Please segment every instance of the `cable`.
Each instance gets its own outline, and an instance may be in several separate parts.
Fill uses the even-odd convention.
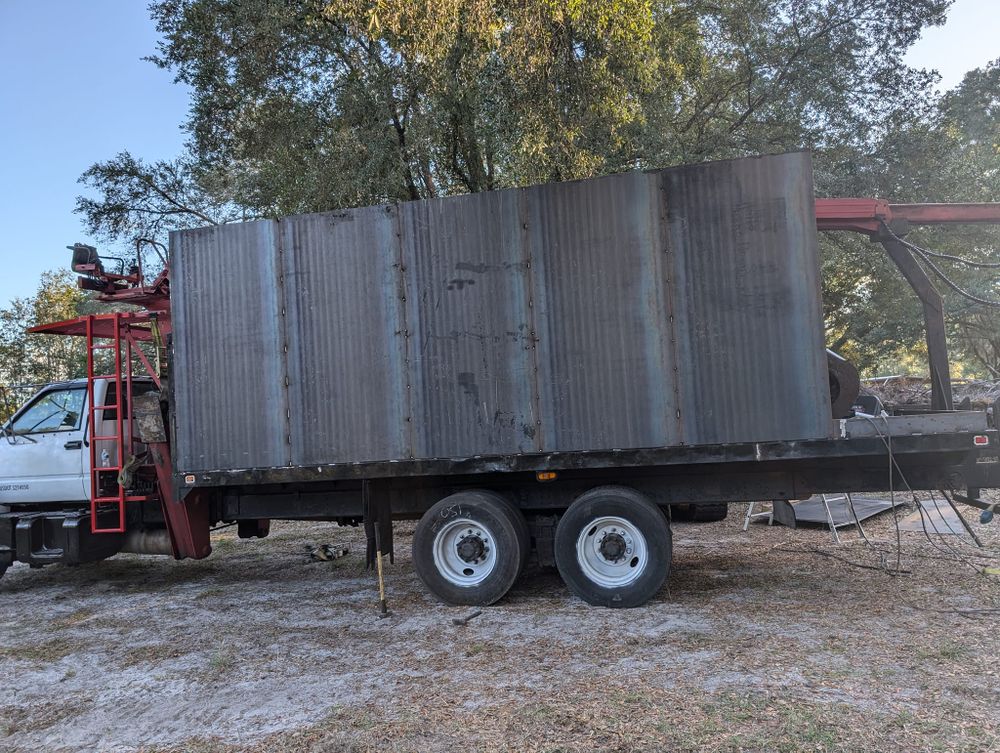
[[[992,269],[1000,269],[1000,263],[977,262],[961,257],[932,251],[923,247],[919,247],[922,253],[932,257],[957,262],[973,268]],[[909,244],[916,248],[916,244]]]
[[[887,225],[883,224],[883,226],[891,237],[916,254],[944,283],[949,288],[961,296],[977,304],[993,308],[1000,308],[1000,300],[985,299],[967,291],[949,278],[930,258],[930,252],[896,235]]]

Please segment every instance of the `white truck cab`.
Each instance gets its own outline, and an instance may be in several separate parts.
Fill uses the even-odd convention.
[[[87,418],[89,409],[86,378],[47,385],[41,389],[6,422],[0,428],[0,506],[40,503],[87,503],[90,498],[90,434]],[[94,397],[96,405],[115,405],[114,380],[95,380]],[[98,411],[97,424],[100,436],[114,436],[116,419],[114,407]],[[113,463],[115,442],[99,441],[97,455],[99,463],[110,455]],[[133,394],[139,394],[153,388],[150,380],[133,380]]]

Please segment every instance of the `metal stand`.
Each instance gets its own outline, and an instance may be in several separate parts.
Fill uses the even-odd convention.
[[[376,567],[379,595],[379,611],[378,618],[383,619],[390,616],[387,604],[383,572],[383,564],[381,546],[380,526],[376,525],[375,528],[376,550]]]
[[[750,501],[748,504],[747,510],[744,521],[743,528],[744,532],[748,531],[749,526],[752,519],[760,517],[768,517],[768,525],[773,525],[773,511],[768,511],[757,513],[754,512],[757,501]]]
[[[979,548],[985,548],[982,542],[956,506],[950,495],[946,494],[942,489],[940,492],[948,503],[958,518],[962,525],[972,538]]]
[[[821,495],[827,516],[828,523],[834,542],[838,544],[840,543],[839,535],[837,531],[837,527],[834,521],[829,504],[830,499],[826,493]],[[847,499],[847,494],[833,497],[833,501],[841,501]]]

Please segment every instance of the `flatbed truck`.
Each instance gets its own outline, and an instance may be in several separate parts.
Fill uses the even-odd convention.
[[[822,492],[945,491],[956,500],[987,511],[980,491],[1000,486],[1000,445],[995,412],[952,410],[941,300],[903,240],[911,223],[1000,222],[1000,205],[895,205],[868,199],[812,199],[811,174],[792,163],[769,158],[601,184],[593,189],[613,197],[641,190],[591,227],[581,214],[562,227],[568,207],[586,206],[590,182],[564,188],[566,195],[515,193],[480,204],[372,208],[249,227],[213,228],[172,237],[170,263],[150,282],[139,267],[112,275],[91,246],[74,246],[73,268],[98,300],[134,307],[36,327],[36,332],[84,337],[89,358],[86,378],[45,386],[3,425],[0,454],[0,573],[16,561],[35,566],[96,561],[124,551],[199,559],[210,555],[212,527],[235,522],[240,538],[265,537],[271,520],[314,520],[366,527],[369,565],[393,556],[393,520],[417,520],[411,557],[426,587],[447,604],[489,605],[504,597],[530,560],[557,567],[570,591],[594,606],[636,607],[656,596],[670,572],[672,509],[718,511],[734,501],[803,499]],[[671,254],[709,254],[720,232],[712,225],[691,236],[695,207],[678,216],[679,186],[692,195],[707,184],[715,188],[708,200],[745,257],[756,254],[762,274],[797,277],[766,254],[800,254],[802,206],[815,230],[862,232],[884,246],[925,305],[934,410],[919,416],[854,415],[837,393],[852,390],[848,373],[816,349],[811,322],[802,332],[807,363],[760,364],[788,351],[707,333],[722,345],[706,354],[695,337],[691,358],[716,358],[735,352],[747,374],[786,373],[812,382],[785,405],[771,397],[729,416],[703,395],[701,413],[691,417],[684,391],[703,389],[664,370],[663,383],[634,387],[631,351],[616,352],[615,337],[628,346],[627,318],[638,309],[655,331],[705,304],[672,289],[661,299],[646,288],[650,269],[664,276],[691,274],[691,266],[642,268],[628,284],[616,280],[614,258],[602,274],[580,276],[577,256],[554,272],[540,257],[570,232],[581,233],[569,250],[586,256],[588,242],[612,254],[617,244],[606,223],[650,222]],[[386,380],[374,370],[351,372],[350,348],[375,336],[355,328],[343,343],[324,330],[318,343],[336,356],[326,369],[297,370],[292,358],[319,360],[303,346],[310,321],[348,329],[325,309],[344,296],[345,316],[385,331],[399,343],[400,452],[371,447],[372,436],[338,434],[317,418],[328,415],[382,432],[381,412],[397,392],[360,406],[342,400],[374,387],[345,381],[344,374]],[[435,330],[427,317],[450,305],[443,296],[475,290],[454,316],[474,319],[512,294],[530,321],[525,337],[495,321],[466,332]],[[749,266],[736,279],[713,282],[722,299],[740,285],[733,327],[745,316],[777,316],[780,340],[797,336]],[[517,241],[501,225],[499,252],[528,255],[509,263],[477,253],[446,213],[471,207],[486,225],[509,212]],[[552,343],[554,298],[571,283],[591,292],[573,321],[559,313],[566,338],[604,321],[612,332],[596,355],[585,343]],[[374,275],[379,262],[343,261],[345,239],[316,251],[335,271],[316,269],[303,278],[301,253],[346,231],[361,251],[387,222],[385,275]],[[586,431],[599,438],[590,445],[564,410],[584,378],[578,375],[595,356],[611,363]],[[525,411],[508,421],[497,376],[492,406],[482,379],[508,367],[529,386]],[[272,323],[233,315],[241,292],[274,308],[274,352],[261,345]],[[318,300],[309,286],[350,274],[350,285],[376,285],[355,303],[337,289]],[[484,372],[440,370],[442,359],[457,358],[470,331]],[[614,444],[613,429],[645,438],[643,405],[654,415],[647,425],[668,439],[643,446]],[[450,254],[447,240],[466,254],[441,275],[420,278],[419,264]],[[226,359],[262,364],[260,374],[213,370],[211,346]],[[402,318],[371,324],[358,308],[395,305]],[[641,203],[663,190],[675,207],[659,216]],[[221,271],[214,254],[228,253],[252,270]],[[434,452],[432,448],[461,441],[487,452]],[[768,395],[766,386],[734,382],[738,375],[714,383]],[[272,276],[273,290],[247,283],[261,268]],[[411,426],[427,404],[436,406],[428,426]],[[276,421],[274,433],[244,431],[258,421]],[[531,294],[521,300],[505,284],[523,280]],[[667,359],[667,334],[649,351]],[[425,232],[411,258],[405,244]],[[274,398],[275,407],[257,400],[255,389]],[[794,198],[808,179],[808,203]],[[468,398],[474,409],[466,419],[459,402]],[[206,279],[195,262],[217,269]],[[392,354],[375,361],[393,371]],[[549,216],[537,208],[563,201]],[[321,401],[304,405],[310,387]],[[778,286],[793,304],[798,292]],[[638,342],[649,344],[648,329],[640,329]]]

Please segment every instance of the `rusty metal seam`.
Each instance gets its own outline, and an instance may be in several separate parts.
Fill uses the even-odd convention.
[[[524,265],[524,281],[526,297],[526,313],[530,346],[530,362],[531,408],[534,420],[534,446],[537,451],[544,451],[539,375],[538,350],[539,337],[537,333],[535,313],[536,289],[532,251],[530,240],[528,211],[526,205],[527,192],[522,190],[518,195],[518,218],[520,225],[519,231],[521,239],[521,254]]]
[[[289,391],[290,377],[288,358],[288,344],[289,336],[288,327],[287,304],[288,297],[287,288],[289,275],[286,274],[286,257],[284,251],[284,234],[281,219],[272,221],[273,236],[275,240],[275,252],[277,257],[275,267],[278,288],[280,321],[279,326],[281,368],[282,378],[281,389],[282,401],[281,408],[288,465],[293,466],[291,422],[291,404]]]
[[[404,365],[403,374],[406,382],[404,399],[406,451],[409,458],[414,459],[415,442],[413,420],[413,402],[412,387],[415,382],[410,348],[409,318],[407,313],[408,291],[406,278],[407,262],[404,256],[404,245],[402,237],[403,226],[398,203],[386,207],[392,219],[397,276],[397,290],[396,303],[399,308],[400,334],[403,339],[403,353]]]
[[[664,276],[663,286],[667,318],[669,341],[667,345],[669,356],[665,365],[671,380],[671,387],[674,398],[674,406],[677,435],[677,444],[683,445],[685,441],[684,428],[684,416],[681,409],[682,403],[679,380],[679,350],[677,344],[677,333],[674,313],[676,269],[676,253],[672,247],[669,229],[668,204],[669,200],[665,173],[661,172],[657,176],[659,220],[659,239],[663,254],[656,254],[662,261]]]

